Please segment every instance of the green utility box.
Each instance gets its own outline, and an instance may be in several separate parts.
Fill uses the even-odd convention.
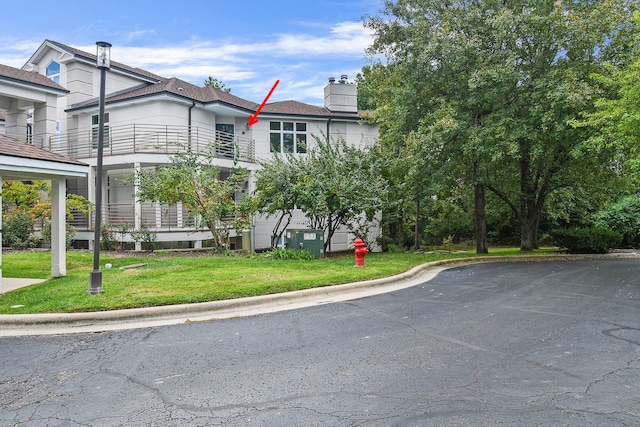
[[[288,229],[286,232],[286,247],[290,249],[299,250],[306,250],[313,254],[317,258],[324,256],[324,230],[306,229]]]

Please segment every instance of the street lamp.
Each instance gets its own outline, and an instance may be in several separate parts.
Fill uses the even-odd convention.
[[[100,86],[99,103],[98,126],[98,144],[96,174],[95,189],[95,207],[96,211],[95,218],[93,269],[90,274],[90,285],[87,293],[92,295],[104,292],[102,285],[102,273],[100,269],[100,250],[102,199],[102,176],[103,158],[104,130],[105,88],[106,72],[110,67],[110,49],[112,45],[107,42],[96,42],[97,49],[96,57],[97,67],[100,71]]]

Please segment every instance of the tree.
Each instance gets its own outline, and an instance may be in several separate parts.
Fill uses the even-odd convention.
[[[231,92],[231,88],[226,87],[225,83],[211,76],[209,76],[204,82],[204,86],[214,87],[215,88],[223,91],[224,92],[229,93]]]
[[[230,231],[234,229],[240,231],[248,226],[250,209],[248,199],[236,200],[235,196],[241,189],[246,176],[246,171],[240,168],[231,170],[227,175],[223,175],[219,167],[213,164],[215,157],[215,147],[210,146],[208,152],[197,154],[190,151],[177,154],[171,158],[171,163],[152,169],[143,169],[135,171],[135,178],[139,191],[137,196],[139,200],[166,203],[170,205],[182,204],[193,218],[202,220],[206,228],[211,231],[216,249],[228,249],[230,245]]]
[[[382,17],[369,18],[365,24],[375,31],[375,40],[370,53],[385,55],[389,72],[402,84],[395,87],[393,96],[377,99],[375,116],[381,121],[381,140],[390,139],[405,144],[410,136],[441,155],[435,159],[435,167],[457,172],[474,190],[477,236],[478,241],[485,235],[485,188],[494,193],[511,208],[520,223],[522,250],[537,248],[540,219],[548,196],[558,189],[572,185],[591,161],[581,148],[590,133],[567,125],[570,120],[589,108],[597,91],[590,80],[590,74],[599,67],[607,53],[607,44],[627,19],[632,5],[623,0],[601,0],[586,2],[515,1],[505,5],[502,1],[458,2],[427,0],[407,0],[396,2],[387,1]],[[450,123],[450,131],[444,134],[430,131],[438,123]],[[484,244],[478,244],[478,251],[484,251]],[[467,172],[462,174],[462,164]]]
[[[45,241],[50,240],[51,228],[50,220],[51,216],[51,201],[47,198],[51,191],[51,187],[48,181],[39,180],[35,181],[7,181],[3,182],[2,194],[3,210],[12,210],[8,215],[13,221],[12,232],[17,232],[16,224],[20,226],[23,236],[18,239],[26,243],[35,244],[34,223],[36,219],[43,221],[42,233]],[[65,203],[67,220],[74,220],[74,214],[88,215],[93,209],[93,204],[83,197],[75,194],[67,194]],[[71,243],[75,234],[75,229],[67,223],[67,231],[66,235],[67,245]],[[6,226],[4,240],[13,238]],[[26,240],[24,236],[30,236]]]
[[[351,147],[342,139],[331,141],[323,135],[320,137],[314,136],[315,145],[306,155],[289,155],[283,158],[276,155],[269,161],[261,163],[263,168],[257,172],[256,190],[254,194],[254,202],[258,211],[269,215],[280,214],[279,231],[274,228],[274,235],[281,235],[285,228],[284,218],[290,218],[293,208],[297,206],[305,214],[311,228],[325,230],[324,250],[328,252],[330,241],[340,226],[347,226],[359,217],[363,216],[369,221],[373,221],[374,216],[382,207],[386,191],[386,182],[379,175],[373,166],[373,155],[370,150]]]
[[[254,207],[268,218],[274,216],[278,216],[272,231],[271,247],[275,247],[288,227],[293,217],[293,212],[296,207],[297,197],[295,183],[299,181],[298,174],[304,170],[299,167],[293,156],[284,157],[275,155],[267,161],[260,162],[261,169],[257,172],[256,187],[252,196]]]

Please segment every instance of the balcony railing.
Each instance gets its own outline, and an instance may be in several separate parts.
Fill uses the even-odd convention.
[[[251,139],[211,129],[201,127],[135,124],[111,126],[105,129],[104,148],[104,156],[111,156],[133,154],[173,154],[191,152],[204,155],[209,153],[218,158],[249,162],[255,162],[255,143]],[[96,157],[98,145],[96,128],[72,131],[65,134],[53,135],[44,141],[40,140],[42,148],[79,160]],[[37,145],[35,138],[32,142]]]
[[[179,231],[193,229],[195,228],[195,221],[183,207],[149,202],[141,203],[141,223],[148,229],[154,231]],[[102,219],[105,224],[119,224],[128,229],[133,231],[135,227],[135,208],[133,204],[125,204],[109,203],[103,206]],[[73,219],[68,220],[69,224],[79,230],[88,230],[92,228],[95,221],[95,215],[88,216],[78,212],[72,212]]]

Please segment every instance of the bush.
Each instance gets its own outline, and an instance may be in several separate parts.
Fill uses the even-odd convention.
[[[598,213],[596,221],[596,226],[610,229],[622,234],[622,245],[625,247],[640,247],[640,195],[632,195],[622,199],[608,208]]]
[[[35,248],[39,243],[39,239],[34,233],[34,220],[28,212],[15,209],[3,214],[2,240],[2,245],[18,249]]]
[[[315,259],[314,255],[310,252],[306,250],[296,250],[284,248],[276,248],[263,253],[262,256],[266,258],[288,260],[311,260]]]
[[[66,227],[65,242],[67,249],[71,248],[71,245],[74,239],[76,232],[75,228],[68,223],[66,223]],[[46,219],[42,230],[42,234],[43,242],[50,245],[51,243],[51,221]]]
[[[558,229],[551,231],[551,235],[555,244],[566,249],[571,253],[606,253],[609,249],[614,248],[619,246],[622,240],[622,235],[615,231],[605,228],[596,228],[580,228]]]

